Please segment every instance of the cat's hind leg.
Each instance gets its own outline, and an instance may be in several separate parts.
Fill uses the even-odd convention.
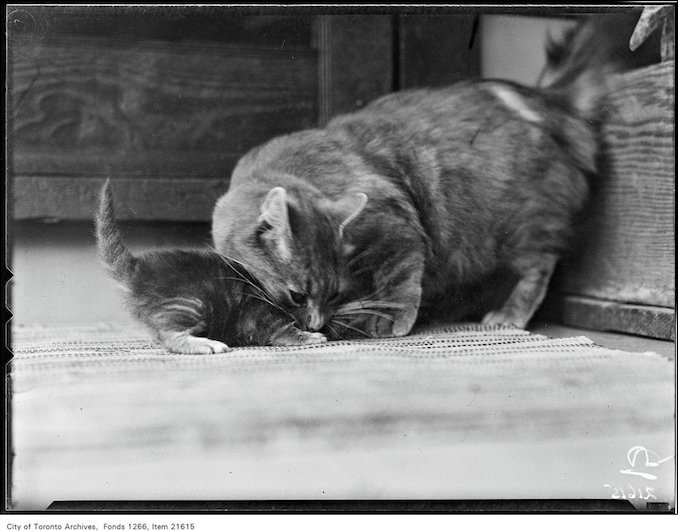
[[[180,332],[174,331],[163,331],[158,333],[158,337],[162,345],[171,352],[181,354],[210,354],[224,352],[228,350],[228,346],[220,341],[212,340],[205,337],[200,337],[194,336],[185,331]]]
[[[540,254],[529,260],[523,259],[519,269],[520,278],[508,298],[500,309],[491,311],[484,316],[482,323],[490,325],[513,325],[521,328],[525,327],[541,304],[546,294],[549,282],[559,257],[552,254]]]

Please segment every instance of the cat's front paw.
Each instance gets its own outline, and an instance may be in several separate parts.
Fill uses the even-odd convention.
[[[311,332],[301,331],[302,336],[300,338],[300,344],[316,344],[325,343],[328,341],[327,337],[323,334],[319,332]]]
[[[367,329],[370,336],[374,338],[393,337],[399,337],[407,335],[411,330],[416,320],[417,314],[417,307],[412,308],[407,308],[393,312],[392,317],[388,315],[380,316],[375,316],[369,320]]]
[[[183,333],[169,333],[162,335],[161,340],[165,348],[174,353],[180,354],[201,355],[219,353],[227,351],[229,347],[224,343],[216,340],[212,340],[205,337],[198,337]]]
[[[278,346],[292,346],[299,345],[320,344],[328,341],[327,337],[322,333],[316,332],[303,331],[295,327],[290,327],[271,339],[271,345]]]
[[[370,338],[380,338],[393,336],[394,319],[390,317],[383,317],[373,316],[367,320],[365,328]]]
[[[418,307],[409,307],[397,312],[394,314],[395,319],[392,328],[392,332],[393,336],[399,337],[407,335],[413,327],[418,314]]]
[[[525,328],[527,321],[519,316],[513,315],[501,309],[498,310],[490,311],[483,317],[482,322],[483,325],[487,325],[510,326],[520,328]]]

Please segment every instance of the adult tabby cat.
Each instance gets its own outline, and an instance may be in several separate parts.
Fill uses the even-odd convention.
[[[354,311],[342,313],[351,329],[374,336],[408,334],[419,315],[440,313],[445,306],[448,316],[463,318],[481,310],[484,323],[526,325],[541,302],[558,259],[568,245],[575,219],[587,203],[590,177],[595,173],[597,150],[595,117],[602,85],[594,69],[582,69],[576,74],[576,91],[566,85],[547,91],[495,80],[461,82],[449,88],[405,91],[382,97],[359,111],[332,119],[324,129],[311,129],[276,138],[244,155],[232,174],[230,190],[218,200],[213,215],[213,240],[218,252],[243,262],[277,303],[296,309],[301,327],[320,331],[343,301],[352,301]],[[504,302],[483,308],[474,303],[510,281]],[[355,220],[345,228],[330,206],[338,201],[356,205],[346,210]]]
[[[326,342],[326,336],[317,332],[303,331],[294,326],[295,317],[271,301],[243,266],[210,250],[172,250],[152,251],[135,257],[126,246],[114,218],[111,184],[107,181],[102,189],[99,209],[96,219],[97,248],[99,256],[111,274],[125,289],[127,305],[136,319],[146,325],[160,343],[171,352],[186,354],[206,354],[226,351],[229,346],[256,345],[294,345]]]

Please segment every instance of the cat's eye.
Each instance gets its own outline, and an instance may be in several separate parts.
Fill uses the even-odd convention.
[[[304,304],[306,300],[306,295],[303,294],[295,291],[294,290],[290,290],[289,295],[291,300],[295,305],[300,306]]]

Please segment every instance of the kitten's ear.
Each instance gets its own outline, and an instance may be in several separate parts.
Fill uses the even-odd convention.
[[[364,209],[367,203],[368,199],[367,195],[363,193],[356,193],[350,195],[335,202],[333,206],[342,221],[339,227],[339,235],[340,239],[344,239],[344,230]]]
[[[291,246],[292,236],[288,213],[287,196],[286,190],[281,187],[275,187],[270,190],[262,203],[261,212],[258,218],[259,228],[262,232],[262,236],[267,243],[271,244],[281,259],[285,262],[291,261]]]

